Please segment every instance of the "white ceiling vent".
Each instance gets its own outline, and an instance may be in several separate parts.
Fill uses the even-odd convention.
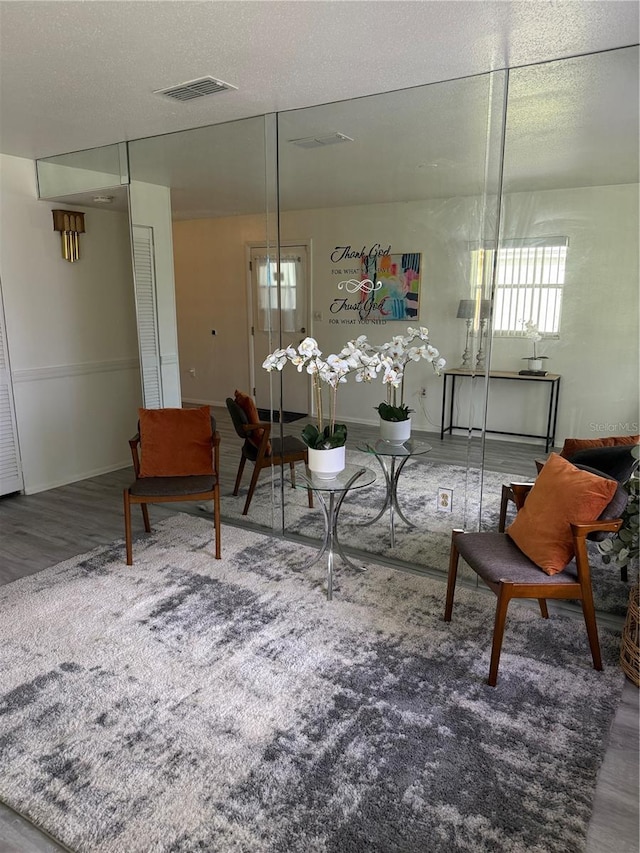
[[[237,89],[237,87],[211,77],[205,77],[189,81],[164,89],[154,91],[154,94],[160,94],[178,101],[186,101],[203,97],[227,90],[232,90]]]
[[[314,136],[289,140],[290,143],[302,148],[316,148],[346,142],[353,142],[353,138],[347,136],[341,133],[335,133],[319,136]]]

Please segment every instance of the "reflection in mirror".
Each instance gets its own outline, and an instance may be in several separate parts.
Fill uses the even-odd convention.
[[[493,74],[285,113],[278,115],[280,226],[281,239],[288,240],[304,235],[311,241],[311,333],[324,355],[339,354],[347,342],[364,335],[375,348],[412,328],[427,327],[430,342],[447,361],[447,368],[459,368],[465,351],[477,385],[483,387],[486,316],[474,288],[470,245],[496,238],[495,227],[504,99],[504,74]],[[381,371],[371,382],[357,382],[353,372],[337,393],[337,420],[348,425],[347,462],[365,466],[377,474],[375,486],[346,495],[339,516],[338,536],[352,548],[428,570],[443,571],[447,566],[450,532],[453,527],[478,527],[482,473],[482,436],[469,428],[482,425],[482,408],[456,398],[452,416],[456,428],[441,439],[444,414],[449,416],[449,397],[443,413],[444,375],[438,376],[426,360],[408,360],[401,403],[411,409],[411,443],[403,446],[406,454],[375,452],[380,435],[379,404],[388,398]],[[310,512],[299,494],[287,502],[286,531],[323,538],[322,513]],[[461,301],[473,308],[462,324],[458,315]],[[284,393],[295,371],[283,370]],[[284,342],[297,345],[292,334]]]
[[[503,209],[495,286],[491,367],[495,370],[519,370],[528,367],[527,357],[535,354],[543,358],[535,367],[561,377],[554,444],[559,450],[567,438],[594,440],[638,433],[639,248],[638,135],[639,80],[638,47],[633,47],[515,70],[510,73],[504,166]],[[509,388],[492,387],[487,427],[533,432],[544,428],[549,390],[544,383],[529,382],[518,396]],[[613,566],[604,567],[594,546],[594,593],[598,609],[624,614],[629,590]],[[528,337],[527,322],[538,328]]]
[[[270,445],[278,444],[280,423],[271,423],[271,412],[280,410],[278,376],[271,382],[260,366],[268,351],[279,344],[279,320],[276,288],[263,286],[263,302],[255,302],[262,271],[278,274],[271,266],[276,258],[275,169],[275,117],[260,117],[131,142],[129,148],[131,179],[131,219],[134,232],[144,231],[152,235],[161,379],[165,405],[212,405],[222,437],[222,516],[281,530],[282,517],[279,470],[254,465],[261,444],[253,431],[247,436],[241,423],[238,435],[226,404],[227,398],[235,399],[236,390],[255,399],[258,374],[263,380],[259,416],[268,422]],[[253,472],[259,469],[256,491],[264,497],[264,511],[254,497],[243,515]],[[243,448],[247,459],[236,496],[234,491]]]
[[[44,199],[54,198],[62,202],[62,196],[70,196],[85,192],[89,193],[104,189],[115,188],[128,183],[128,169],[125,142],[66,154],[38,160],[36,165],[37,173],[39,198]]]

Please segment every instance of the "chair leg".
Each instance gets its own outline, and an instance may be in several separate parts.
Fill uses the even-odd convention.
[[[128,489],[125,489],[123,494],[124,504],[125,535],[126,553],[126,565],[132,565],[132,541],[131,518],[129,495]]]
[[[503,484],[500,508],[499,519],[498,532],[504,532],[505,528],[507,509],[509,501],[513,499],[511,488],[507,485]]]
[[[547,606],[546,599],[539,598],[538,600],[542,618],[548,619],[549,615]]]
[[[140,504],[144,523],[145,532],[149,533],[151,532],[151,528],[148,510],[147,504]]]
[[[508,606],[510,600],[510,596],[506,584],[500,584],[497,603],[496,610],[489,675],[488,682],[489,686],[495,687],[497,682],[498,670]]]
[[[456,534],[462,532],[453,530],[452,535],[450,556],[447,586],[444,622],[450,622],[451,620],[454,595],[457,576],[457,571],[459,559],[459,554],[455,542]]]
[[[290,474],[291,484],[292,488],[295,488],[296,483],[295,476],[295,465],[294,461],[289,463],[290,470]]]
[[[593,599],[590,586],[587,590],[583,589],[582,608],[592,657],[594,668],[599,671],[603,669],[597,629]]]
[[[243,453],[240,461],[234,488],[233,495],[236,496],[238,495],[240,485],[246,461],[246,458]]]
[[[214,488],[214,518],[215,540],[215,559],[221,559],[221,537],[220,514],[220,502],[219,485],[217,482]]]
[[[313,508],[314,507],[313,498],[313,492],[310,488],[307,490],[308,494],[308,504],[309,508]]]
[[[248,493],[242,515],[247,515],[249,508],[257,483],[260,472],[261,469],[257,465],[254,465],[254,470],[252,476]]]

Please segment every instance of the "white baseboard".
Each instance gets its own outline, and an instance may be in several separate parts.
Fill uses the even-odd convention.
[[[124,461],[90,471],[75,475],[72,477],[50,482],[31,485],[25,485],[24,494],[29,495],[78,482],[118,470],[132,467],[132,462],[130,458]]]

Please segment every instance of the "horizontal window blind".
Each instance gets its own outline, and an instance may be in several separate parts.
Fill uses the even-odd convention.
[[[525,332],[525,323],[534,323],[541,334],[549,336],[559,336],[568,244],[567,237],[552,238],[512,240],[506,241],[497,248],[477,248],[472,250],[472,273],[476,286],[488,291],[494,260],[496,264],[496,284],[494,298],[493,333],[502,336],[522,336]]]

